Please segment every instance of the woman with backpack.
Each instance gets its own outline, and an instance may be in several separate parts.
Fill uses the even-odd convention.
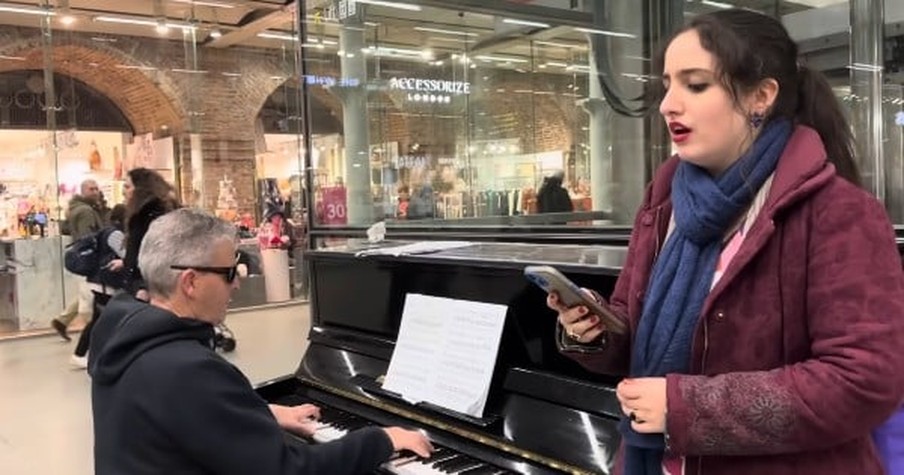
[[[71,359],[72,366],[82,369],[87,368],[87,359],[86,355],[89,348],[91,333],[106,303],[116,294],[122,291],[126,283],[123,258],[126,256],[124,227],[126,214],[126,205],[119,204],[112,209],[110,215],[110,226],[100,231],[97,254],[99,270],[94,274],[86,277],[87,284],[93,295],[92,318],[81,334]]]

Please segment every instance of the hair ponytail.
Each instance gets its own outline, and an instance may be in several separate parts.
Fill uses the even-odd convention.
[[[861,185],[861,179],[855,158],[853,134],[846,120],[842,110],[828,82],[823,75],[804,66],[800,66],[798,74],[798,106],[795,114],[797,122],[815,129],[818,133],[825,147],[828,159],[836,168],[837,172],[840,176],[857,185]]]

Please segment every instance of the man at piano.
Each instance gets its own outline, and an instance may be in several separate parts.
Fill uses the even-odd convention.
[[[311,405],[292,407],[269,405],[258,396],[242,372],[218,355],[213,348],[214,326],[223,323],[232,291],[238,287],[236,262],[235,227],[199,210],[180,209],[155,220],[143,240],[138,263],[148,283],[150,303],[139,302],[126,294],[111,301],[94,331],[89,355],[95,442],[95,472],[99,474],[350,474],[371,472],[397,452],[405,449],[426,457],[433,448],[423,433],[397,428],[365,428],[323,445],[309,445],[286,435],[284,429],[304,437],[313,435],[320,409]]]

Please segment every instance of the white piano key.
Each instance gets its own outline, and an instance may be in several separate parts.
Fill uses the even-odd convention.
[[[323,443],[338,439],[346,435],[348,431],[336,428],[324,423],[319,423],[312,437],[313,440],[318,443]]]
[[[442,472],[420,461],[410,461],[410,462],[399,464],[398,465],[391,462],[384,464],[383,468],[394,474],[401,475],[449,475],[448,472]]]

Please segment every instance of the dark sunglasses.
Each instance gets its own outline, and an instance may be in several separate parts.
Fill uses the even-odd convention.
[[[197,272],[212,273],[222,275],[227,284],[232,284],[235,280],[238,274],[238,255],[236,255],[236,264],[230,267],[202,266],[196,266],[174,265],[170,266],[170,269],[175,270],[193,270]]]

